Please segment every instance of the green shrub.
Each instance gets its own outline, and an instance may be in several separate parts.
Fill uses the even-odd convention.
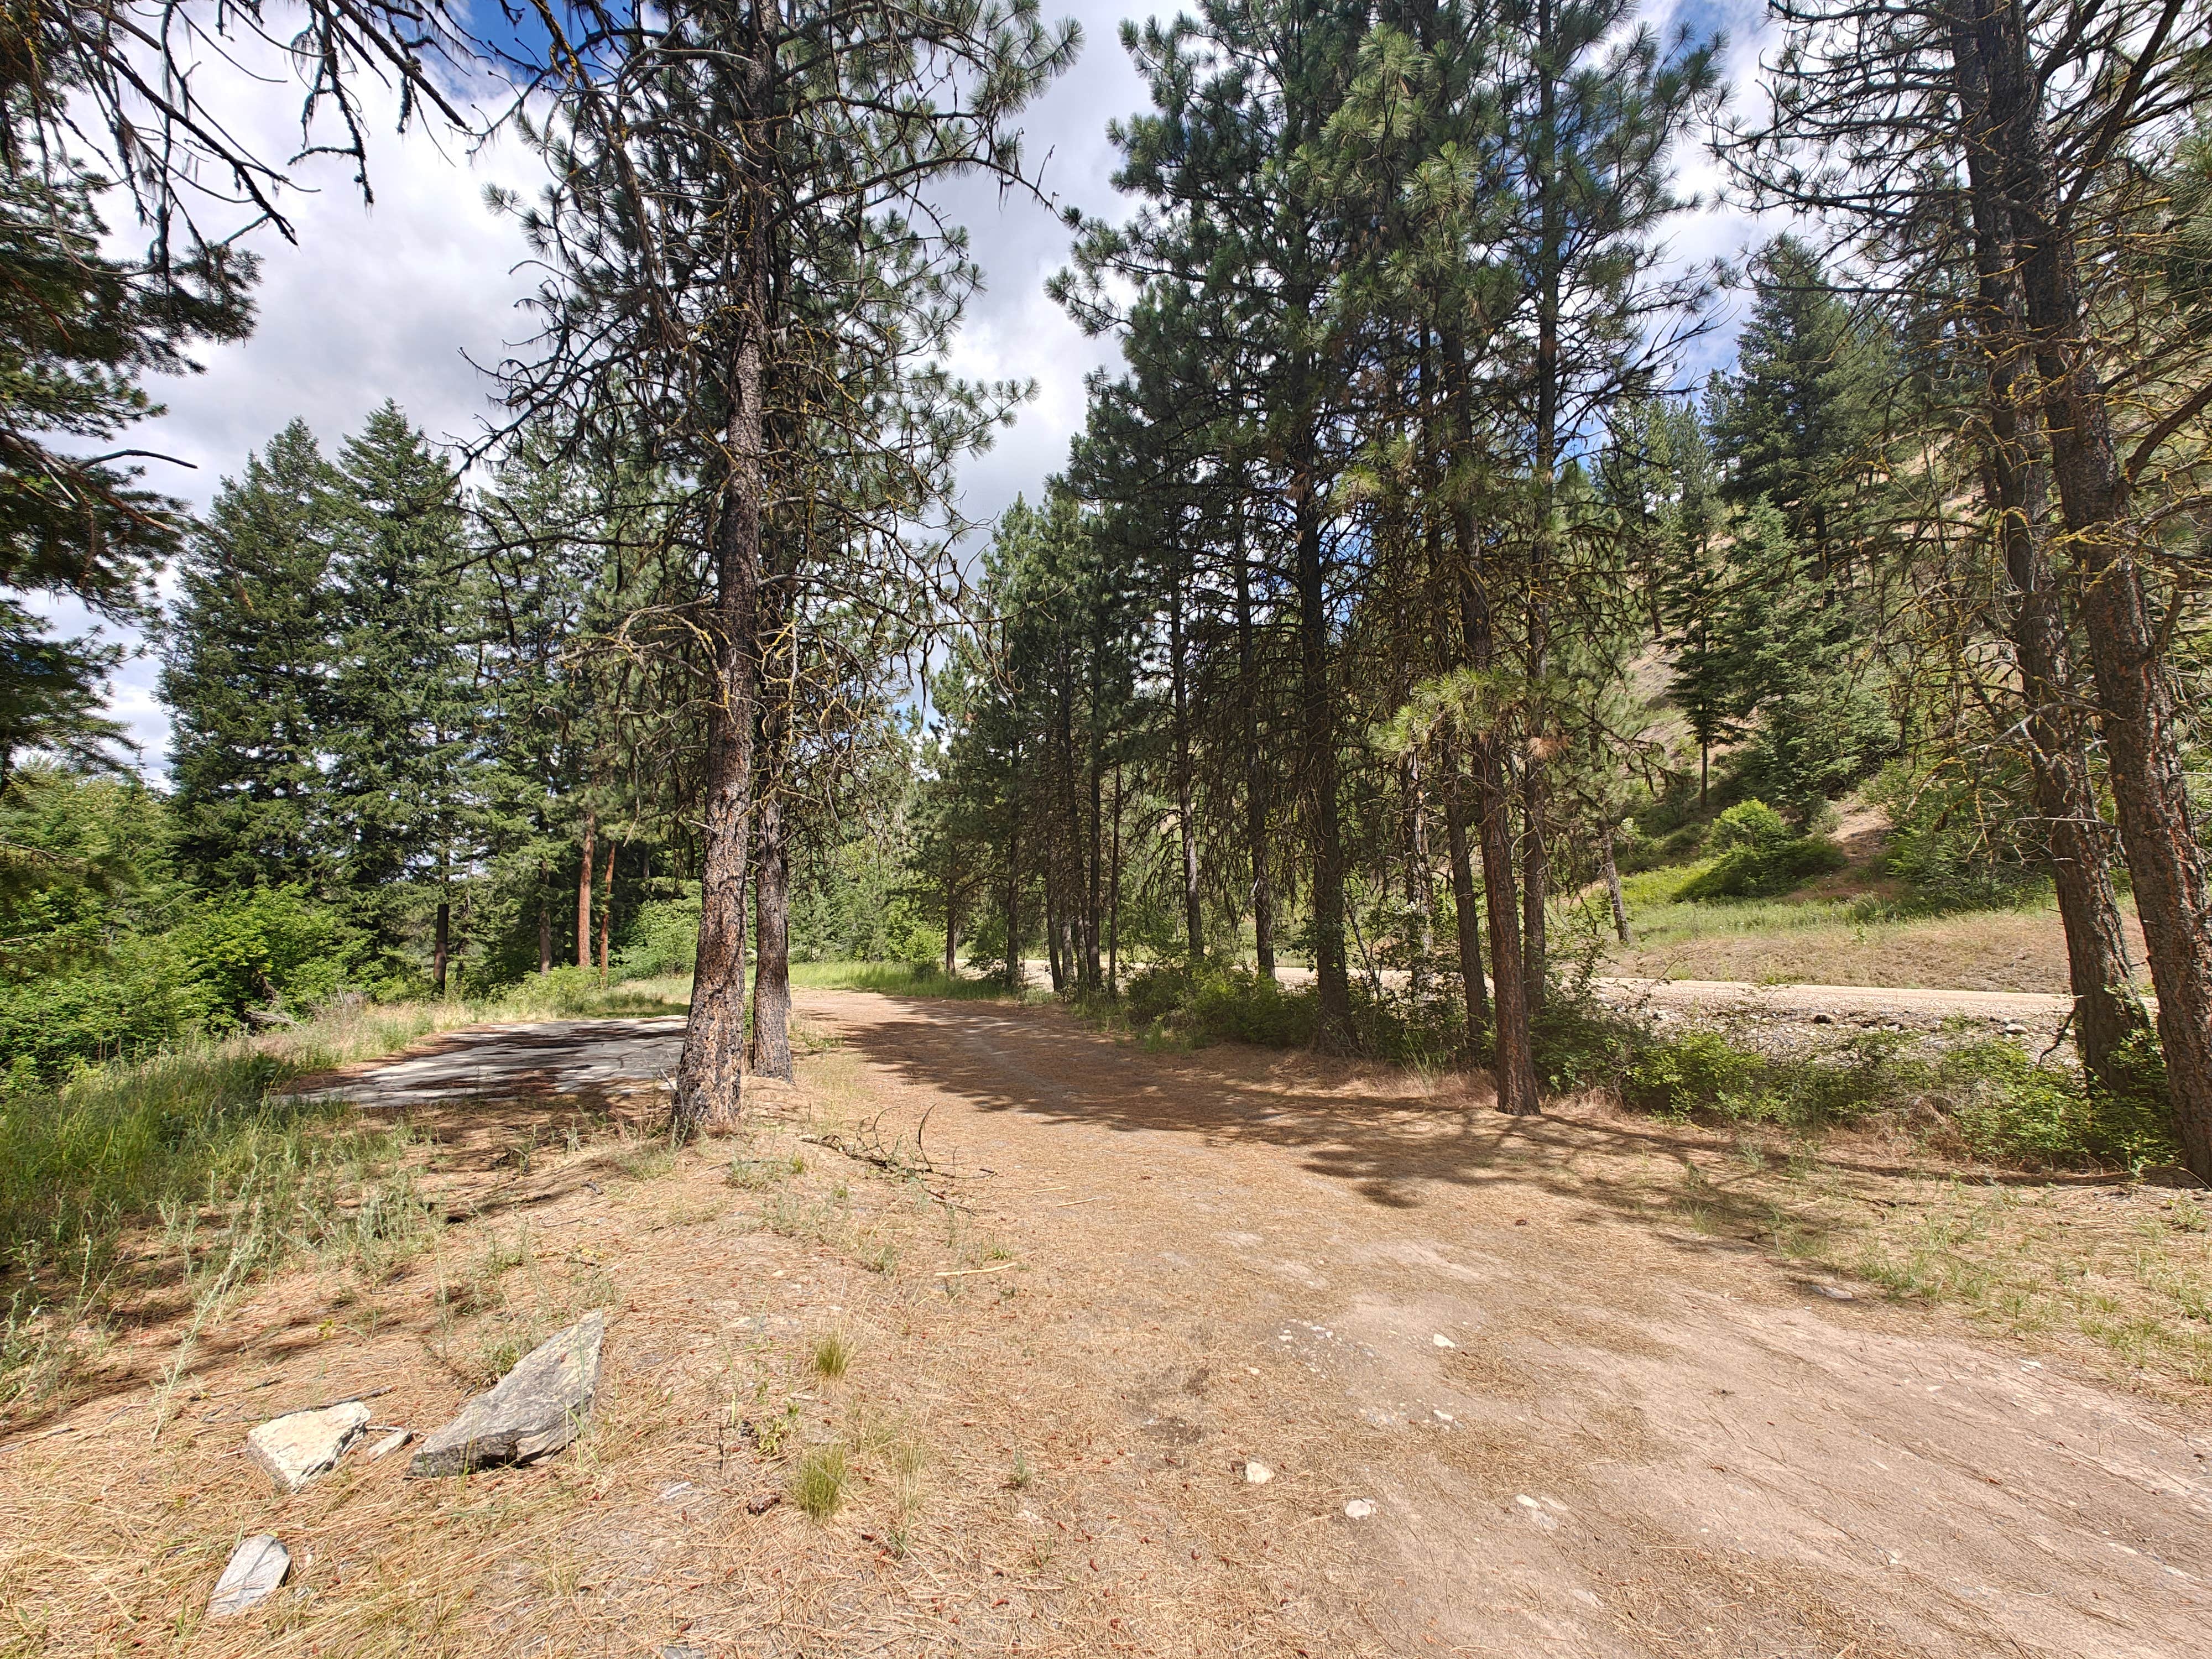
[[[1232,1040],[1280,1048],[1310,1044],[1315,1035],[1316,998],[1310,988],[1287,989],[1249,968],[1202,962],[1195,966],[1173,960],[1146,965],[1131,976],[1121,1009],[1130,1023],[1173,1035],[1194,1043]]]
[[[238,1028],[249,1008],[267,1006],[298,1012],[331,999],[340,988],[346,976],[349,942],[337,916],[299,885],[258,887],[207,900],[196,907],[168,936],[202,1011],[202,1023],[216,1034]]]
[[[696,892],[682,898],[651,901],[640,907],[628,930],[628,941],[618,954],[619,966],[625,977],[687,976],[694,973],[702,902]]]
[[[2146,1036],[2125,1089],[2106,1091],[2069,1070],[2041,1066],[2011,1042],[1995,1038],[1952,1048],[1931,1058],[1907,1054],[1910,1039],[1898,1034],[1869,1033],[1825,1053],[1775,1057],[1741,1046],[1711,1027],[1692,1027],[1662,1035],[1645,1033],[1619,1080],[1624,1104],[1679,1119],[1705,1113],[1733,1121],[1764,1121],[1809,1129],[1852,1122],[1886,1112],[1904,1115],[1930,1127],[1936,1139],[1980,1160],[2031,1167],[2142,1168],[2169,1161],[2176,1151],[2154,1042]]]
[[[1674,896],[1680,901],[1761,897],[1787,891],[1814,876],[1841,867],[1845,860],[1841,850],[1825,838],[1798,835],[1777,811],[1753,799],[1727,809],[1714,823],[1706,845],[1718,855],[1711,866],[1678,887]]]

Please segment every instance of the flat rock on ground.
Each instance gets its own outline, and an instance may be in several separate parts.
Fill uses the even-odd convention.
[[[580,1433],[595,1395],[605,1327],[604,1310],[594,1310],[532,1351],[491,1390],[470,1401],[455,1420],[430,1436],[410,1461],[409,1475],[418,1478],[452,1475],[486,1466],[528,1462],[565,1447]]]
[[[247,1433],[246,1449],[247,1456],[267,1474],[281,1492],[292,1493],[332,1468],[368,1425],[371,1413],[366,1404],[349,1401],[319,1409],[292,1413],[259,1424]]]
[[[290,1557],[285,1547],[272,1534],[263,1534],[245,1540],[237,1546],[216,1584],[208,1610],[210,1618],[223,1618],[242,1613],[265,1599],[282,1585],[289,1571]]]

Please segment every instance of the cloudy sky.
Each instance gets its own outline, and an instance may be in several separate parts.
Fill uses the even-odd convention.
[[[489,407],[489,381],[472,363],[494,363],[525,325],[514,306],[529,283],[516,227],[489,211],[482,198],[488,182],[530,189],[529,161],[509,145],[471,155],[421,136],[392,137],[387,122],[371,162],[374,204],[365,208],[343,167],[303,168],[292,204],[298,246],[264,234],[258,327],[247,343],[205,353],[205,373],[156,388],[169,411],[146,431],[147,444],[191,465],[164,469],[154,482],[198,506],[285,422],[303,416],[331,448],[388,397],[434,437],[466,437]],[[1085,373],[1116,356],[1112,341],[1085,339],[1043,293],[1044,280],[1066,262],[1067,234],[1039,204],[978,188],[955,198],[988,283],[971,312],[951,366],[967,376],[1034,380],[1039,392],[1014,429],[964,470],[964,507],[970,518],[988,517],[1059,467],[1082,416]],[[1063,0],[1085,34],[1080,60],[1028,113],[1026,143],[1052,193],[1090,214],[1119,215],[1106,123],[1143,105],[1143,89],[1117,40],[1130,0]],[[1729,34],[1731,80],[1746,83],[1759,43],[1760,0],[1650,0],[1653,17]],[[141,744],[149,770],[161,769],[167,723],[154,696],[155,665],[141,656],[118,675],[112,706]],[[1682,224],[1674,243],[1685,260],[1738,254],[1759,233],[1744,216],[1717,204]],[[279,154],[296,135],[297,97],[282,85],[246,88],[240,127]],[[1711,193],[1711,167],[1694,155],[1684,158],[1690,185]],[[1725,326],[1702,348],[1708,360],[1727,352]]]

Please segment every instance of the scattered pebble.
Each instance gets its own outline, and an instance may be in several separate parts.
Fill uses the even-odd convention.
[[[1263,1485],[1274,1479],[1274,1472],[1264,1463],[1255,1461],[1248,1461],[1244,1466],[1244,1479],[1249,1485]]]
[[[1354,1520],[1362,1520],[1371,1517],[1375,1514],[1376,1506],[1371,1500],[1359,1498],[1348,1501],[1345,1505],[1343,1511],[1346,1517]]]
[[[1455,1417],[1450,1413],[1440,1408],[1436,1408],[1433,1414],[1438,1419],[1446,1424],[1452,1424],[1455,1422]]]
[[[393,1430],[370,1447],[365,1455],[367,1461],[377,1461],[407,1444],[413,1438],[413,1431],[404,1426]]]
[[[1455,1348],[1457,1345],[1455,1341],[1442,1333],[1433,1334],[1432,1340],[1434,1346],[1440,1348],[1448,1349]]]

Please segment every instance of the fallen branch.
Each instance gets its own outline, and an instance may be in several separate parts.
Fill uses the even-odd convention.
[[[939,1270],[932,1276],[941,1279],[993,1273],[1021,1265],[1018,1261],[1009,1261],[986,1267],[954,1270]]]

